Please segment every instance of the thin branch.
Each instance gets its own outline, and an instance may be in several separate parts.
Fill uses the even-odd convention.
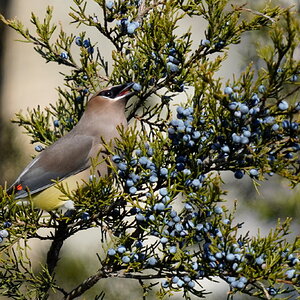
[[[274,19],[269,16],[262,13],[258,11],[253,10],[242,6],[239,7],[234,9],[237,11],[244,11],[249,12],[256,15],[264,17],[271,21],[273,23],[277,22]]]
[[[134,118],[138,109],[143,106],[143,105],[146,101],[148,97],[149,97],[156,92],[164,87],[166,82],[164,80],[152,88],[145,94],[141,97],[139,99],[134,105],[134,106],[129,115],[127,118],[128,122],[133,118]]]
[[[149,11],[156,8],[157,6],[165,4],[166,2],[165,0],[159,1],[155,0],[153,4],[147,7],[145,5],[145,0],[143,0],[140,5],[139,8],[138,15],[136,19],[136,21],[140,22],[143,18],[144,16],[148,14]]]
[[[266,299],[271,300],[269,299],[273,299],[272,298],[268,292],[265,287],[261,282],[257,282],[257,283],[262,289],[266,297]]]
[[[164,278],[167,276],[160,274],[136,274],[120,272],[116,272],[118,273],[111,273],[109,277],[127,278],[128,279],[144,280],[159,279]]]
[[[83,294],[84,292],[88,290],[97,283],[100,279],[108,277],[106,273],[103,269],[100,269],[97,273],[93,275],[88,278],[83,282],[75,288],[62,299],[67,300],[69,300],[74,299],[79,296]]]
[[[75,288],[62,299],[65,300],[69,300],[74,299],[78,297],[88,290],[93,286],[100,280],[104,278],[114,278],[112,277],[123,278],[141,280],[147,280],[164,278],[165,276],[166,275],[158,274],[140,274],[126,273],[122,270],[115,272],[109,271],[105,271],[103,267],[97,273],[93,275],[88,278]]]

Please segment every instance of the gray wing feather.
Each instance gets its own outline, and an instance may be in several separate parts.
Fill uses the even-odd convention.
[[[33,194],[43,190],[54,184],[53,180],[62,180],[70,176],[78,173],[86,169],[90,166],[90,154],[93,147],[94,139],[92,136],[76,135],[69,133],[47,148],[26,167],[8,191],[8,193],[18,186],[22,187],[22,189],[15,192],[15,199],[23,198],[28,196],[27,190],[29,189],[30,193]]]

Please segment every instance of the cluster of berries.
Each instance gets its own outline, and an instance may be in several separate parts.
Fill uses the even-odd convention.
[[[9,232],[5,229],[1,229],[3,230],[0,230],[0,243],[2,243],[6,237],[7,238],[9,236]],[[8,228],[11,227],[12,223],[8,221],[4,222],[3,226],[4,228]]]
[[[173,262],[176,260],[176,254],[182,252],[191,258],[190,266],[191,272],[184,272],[184,275],[176,270],[170,269],[167,265],[168,271],[174,271],[174,276],[169,280],[164,281],[161,285],[165,288],[173,286],[179,287],[194,288],[196,284],[196,280],[204,277],[205,272],[202,267],[203,261],[197,260],[194,251],[185,250],[196,242],[198,243],[206,240],[208,236],[222,236],[221,230],[216,228],[211,222],[207,222],[207,217],[212,216],[219,216],[223,214],[222,208],[216,205],[212,211],[207,208],[205,215],[198,212],[191,202],[186,202],[180,212],[174,209],[171,205],[173,201],[172,197],[169,193],[167,188],[160,188],[156,197],[153,205],[147,205],[144,209],[135,207],[130,210],[131,215],[135,216],[137,223],[148,230],[153,238],[153,242],[145,242],[141,240],[137,240],[133,245],[126,248],[124,245],[120,245],[115,248],[108,249],[107,253],[110,260],[115,260],[120,261],[126,265],[138,262],[145,264],[145,267],[163,267],[163,262],[167,257],[171,257]],[[155,197],[149,193],[148,197]]]
[[[136,21],[134,21],[130,22],[127,18],[123,18],[123,19],[117,21],[117,26],[119,26],[123,34],[133,35],[135,32],[138,27],[139,29],[140,23]]]
[[[88,39],[83,39],[80,37],[76,37],[75,40],[75,42],[77,46],[86,48],[89,54],[93,54],[94,52],[94,48],[91,44],[90,40]]]
[[[261,150],[259,145],[265,141],[271,141],[270,150],[268,154],[270,163],[276,161],[276,155],[280,155],[284,152],[285,158],[290,159],[294,157],[293,153],[299,152],[300,148],[298,133],[299,133],[299,124],[295,121],[291,121],[291,115],[296,115],[300,109],[300,105],[297,103],[292,107],[284,100],[279,100],[278,103],[271,104],[267,106],[264,100],[263,102],[259,95],[255,93],[249,99],[245,99],[238,87],[232,87],[227,86],[224,90],[224,94],[228,97],[225,105],[230,113],[226,120],[221,120],[222,126],[226,126],[227,137],[219,137],[218,141],[214,144],[214,149],[220,149],[224,152],[223,157],[229,156],[233,154],[239,156],[238,164],[242,166],[247,164],[247,158],[249,161],[249,155],[257,153]],[[275,151],[276,143],[286,139],[288,141],[281,153]],[[257,177],[259,172],[255,168],[249,171],[250,176]],[[266,92],[266,88],[263,84],[258,87],[258,93],[262,94]],[[242,170],[237,170],[235,174],[235,178],[242,178],[243,174]]]
[[[269,141],[270,150],[267,154],[267,158],[271,165],[276,160],[277,156],[283,156],[287,159],[291,159],[295,158],[300,149],[299,136],[300,125],[290,117],[296,115],[300,109],[300,104],[297,103],[290,107],[288,103],[284,100],[280,100],[276,104],[266,107],[265,102],[261,100],[258,94],[254,94],[247,100],[242,100],[243,96],[239,92],[237,87],[232,88],[228,86],[224,89],[225,99],[222,104],[225,109],[222,114],[215,119],[208,122],[205,119],[205,108],[200,116],[195,117],[193,107],[188,107],[184,108],[179,106],[177,109],[177,119],[172,120],[169,125],[168,131],[168,135],[174,145],[182,152],[195,153],[198,158],[197,160],[200,164],[207,159],[211,161],[228,161],[237,179],[243,178],[246,169],[251,178],[258,178],[260,174],[259,168],[248,168],[255,165],[255,156],[262,150],[259,146],[265,141]],[[284,146],[280,152],[276,151],[277,143],[283,140],[289,141]],[[258,90],[261,93],[266,91],[265,86],[260,86]],[[267,174],[272,175],[273,171]],[[217,126],[218,130],[214,130]]]
[[[84,40],[80,37],[76,37],[75,40],[75,44],[78,46],[86,48],[89,54],[93,54],[94,52],[94,48],[91,44],[89,39],[84,39]],[[68,52],[64,51],[60,53],[60,58],[63,60],[68,60],[69,58]]]
[[[114,155],[111,160],[116,164],[120,177],[124,180],[125,190],[127,191],[132,195],[136,194],[139,189],[143,189],[143,185],[148,183],[153,184],[159,184],[165,180],[170,172],[167,167],[159,166],[154,162],[153,156],[155,151],[147,142],[144,149],[137,148],[133,151],[132,156],[130,160],[121,155]]]

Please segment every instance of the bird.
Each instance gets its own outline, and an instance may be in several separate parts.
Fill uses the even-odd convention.
[[[70,191],[78,188],[78,184],[83,184],[82,178],[87,181],[91,174],[92,159],[97,158],[99,162],[98,169],[100,176],[105,176],[108,172],[108,166],[104,161],[108,155],[102,142],[113,144],[114,139],[119,137],[118,125],[127,128],[127,122],[125,114],[125,107],[127,102],[136,92],[131,90],[134,83],[126,83],[104,89],[94,94],[87,103],[85,110],[77,124],[65,135],[46,148],[28,164],[7,191],[9,195],[13,194],[15,199],[21,201],[32,201],[34,207],[47,211],[51,211],[59,208],[65,204],[67,200],[60,190],[57,187],[57,182],[63,183]]]

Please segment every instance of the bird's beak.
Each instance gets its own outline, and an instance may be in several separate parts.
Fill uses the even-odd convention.
[[[114,91],[115,89],[116,94],[115,98],[124,99],[128,100],[131,97],[135,94],[135,91],[131,91],[131,89],[134,84],[135,83],[128,83],[120,85],[113,87]]]

